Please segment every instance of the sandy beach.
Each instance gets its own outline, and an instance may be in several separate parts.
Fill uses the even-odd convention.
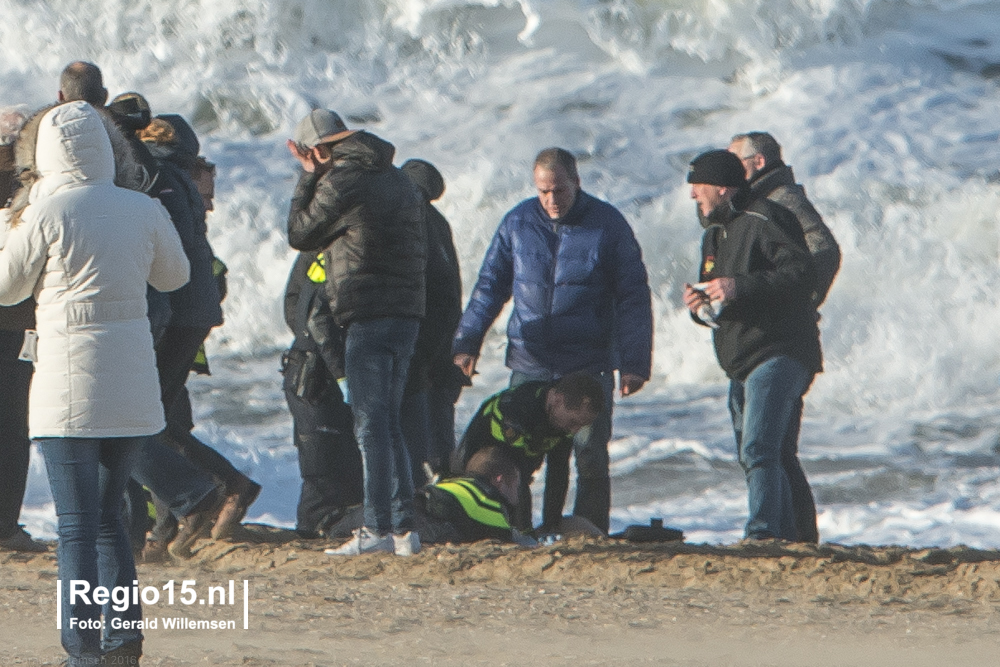
[[[687,666],[996,665],[1000,642],[1000,552],[957,547],[950,550],[765,544],[722,547],[676,543],[641,545],[583,538],[532,550],[485,542],[469,546],[431,546],[411,559],[377,555],[336,559],[322,553],[329,543],[297,540],[292,532],[253,525],[234,542],[200,542],[192,561],[140,565],[140,587],[160,588],[173,579],[178,597],[185,579],[203,600],[212,586],[235,590],[234,605],[166,604],[144,605],[145,619],[158,618],[157,629],[146,629],[144,665],[668,665]],[[56,559],[52,553],[40,555],[0,553],[0,629],[0,665],[57,664],[64,658],[55,626]],[[208,620],[234,621],[235,629],[166,629],[164,618],[192,625]],[[249,592],[244,630],[243,580]]]

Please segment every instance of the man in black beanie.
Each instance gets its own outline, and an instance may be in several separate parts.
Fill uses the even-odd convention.
[[[745,473],[749,497],[749,515],[744,535],[750,539],[777,538],[792,541],[816,541],[815,508],[809,486],[798,460],[797,445],[803,398],[815,374],[823,369],[812,294],[816,275],[801,229],[791,212],[762,197],[754,198],[746,184],[744,169],[738,157],[726,150],[712,150],[693,159],[687,178],[705,230],[698,285],[685,285],[683,300],[697,323],[713,327],[713,340],[718,360],[731,382],[728,402],[735,433],[739,461]]]

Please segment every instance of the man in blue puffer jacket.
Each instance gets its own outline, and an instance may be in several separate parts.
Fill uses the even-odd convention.
[[[507,327],[508,343],[506,365],[512,369],[511,387],[533,380],[553,380],[577,371],[589,371],[597,376],[605,389],[605,408],[585,439],[580,436],[574,444],[578,478],[574,514],[585,517],[607,533],[609,525],[610,499],[608,444],[610,439],[614,369],[619,371],[623,397],[637,392],[650,377],[652,342],[651,297],[641,251],[629,225],[617,208],[582,191],[574,157],[562,148],[548,148],[536,157],[533,176],[538,196],[523,201],[506,214],[486,254],[479,277],[457,331],[453,346],[454,362],[470,377],[486,332],[511,296],[515,304]]]

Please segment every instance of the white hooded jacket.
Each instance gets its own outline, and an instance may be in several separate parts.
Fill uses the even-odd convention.
[[[178,236],[165,209],[154,198],[113,185],[114,165],[110,140],[97,111],[83,101],[57,106],[43,116],[36,145],[36,164],[41,178],[32,186],[28,206],[0,252],[0,304],[16,304],[33,294],[37,302],[37,356],[29,403],[30,437],[133,437],[157,434],[165,425],[146,302],[146,282],[161,291],[174,291],[188,282],[189,266]]]

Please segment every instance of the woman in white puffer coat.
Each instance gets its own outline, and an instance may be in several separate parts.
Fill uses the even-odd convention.
[[[112,619],[137,620],[142,616],[138,605],[92,604],[95,586],[131,588],[136,575],[132,553],[118,513],[133,457],[145,438],[161,431],[165,425],[146,304],[146,284],[169,293],[188,282],[189,266],[178,236],[163,206],[143,194],[115,187],[111,142],[97,111],[84,102],[70,102],[45,112],[35,145],[38,180],[31,186],[29,203],[10,230],[0,257],[0,304],[15,304],[33,295],[37,302],[37,349],[29,405],[29,429],[44,458],[58,518],[58,551],[62,642],[73,664],[94,664],[93,659],[141,656],[141,630],[113,628]],[[86,581],[91,593],[70,599],[70,581]],[[99,620],[103,612],[105,630],[80,628],[80,622]]]

